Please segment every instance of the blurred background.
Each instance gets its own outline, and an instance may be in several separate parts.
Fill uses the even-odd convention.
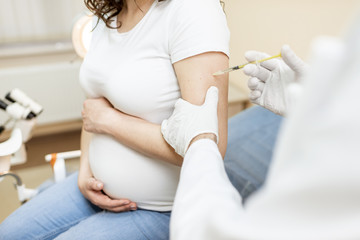
[[[7,93],[14,88],[19,88],[44,107],[44,112],[38,117],[36,126],[33,130],[33,136],[27,143],[28,158],[26,163],[20,165],[12,166],[11,170],[19,174],[27,187],[36,187],[45,180],[52,176],[51,168],[44,162],[44,155],[48,153],[80,149],[81,111],[84,95],[79,85],[78,78],[79,70],[82,60],[75,52],[72,41],[72,30],[77,20],[88,13],[85,8],[82,0],[0,0],[0,99],[4,98]],[[230,48],[231,52],[230,65],[236,65],[246,62],[243,56],[246,50],[257,50],[264,51],[272,55],[278,54],[283,44],[289,44],[299,56],[306,60],[309,52],[312,40],[321,35],[340,36],[345,32],[360,6],[360,0],[254,0],[250,1],[240,0],[224,0],[224,6],[231,34]],[[229,117],[250,106],[246,84],[247,79],[241,71],[237,71],[230,74],[229,105]],[[0,222],[9,214],[20,205],[11,179],[4,179],[0,184]],[[0,123],[6,122],[7,114],[0,109]],[[9,130],[0,136],[0,141],[7,139],[9,135]],[[76,170],[78,162],[74,161],[68,165]]]

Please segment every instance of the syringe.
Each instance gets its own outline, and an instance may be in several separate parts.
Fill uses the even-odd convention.
[[[213,73],[214,76],[216,76],[224,74],[232,71],[241,69],[247,65],[250,64],[254,64],[259,63],[272,59],[281,57],[281,54],[280,54],[273,56],[259,60],[250,62],[240,65],[235,66],[230,68]]]

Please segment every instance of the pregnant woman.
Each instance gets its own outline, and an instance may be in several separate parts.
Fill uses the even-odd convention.
[[[229,33],[224,12],[218,0],[84,0],[87,7],[94,13],[93,34],[91,45],[80,70],[80,82],[88,98],[84,103],[83,116],[84,123],[81,146],[82,153],[79,173],[70,176],[64,181],[49,188],[21,207],[6,219],[0,226],[0,239],[169,239],[169,221],[178,180],[182,158],[161,138],[160,123],[171,115],[176,101],[180,97],[194,104],[201,104],[210,85],[219,87],[218,127],[219,131],[218,144],[221,154],[225,154],[227,139],[227,98],[228,80],[226,75],[213,78],[212,73],[228,67],[229,41]]]

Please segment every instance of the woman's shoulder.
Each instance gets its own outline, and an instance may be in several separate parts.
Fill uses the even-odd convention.
[[[226,18],[219,0],[166,0],[169,1],[174,1],[173,3],[176,10],[170,17],[169,26],[169,46],[171,58],[173,63],[188,57],[205,52],[216,51],[220,51],[228,54],[229,36],[230,38],[229,30],[227,24]]]

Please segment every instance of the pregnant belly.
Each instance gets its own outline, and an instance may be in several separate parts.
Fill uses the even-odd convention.
[[[95,134],[92,139],[89,148],[89,158],[90,166],[95,178],[104,183],[104,192],[113,198],[127,198],[137,203],[139,208],[158,211],[170,211],[172,206],[179,178],[180,167],[175,166],[156,159],[149,158],[121,144],[113,138],[109,136]]]

